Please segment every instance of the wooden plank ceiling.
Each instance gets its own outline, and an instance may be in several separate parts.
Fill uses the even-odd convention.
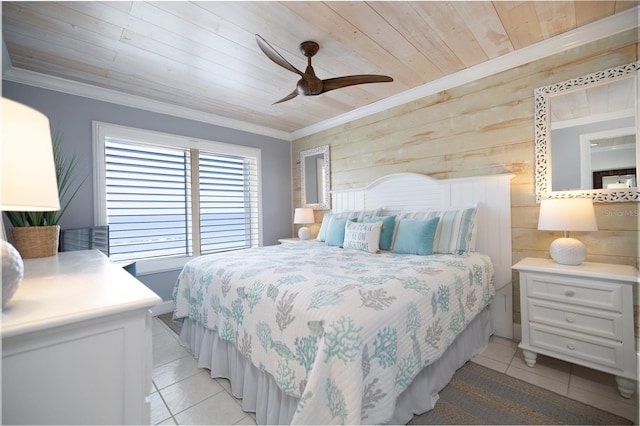
[[[639,2],[603,1],[569,1],[337,2],[169,2],[116,1],[110,2],[2,2],[2,35],[13,67],[105,88],[286,132],[292,132],[421,85],[635,6]],[[298,97],[276,106],[272,103],[292,92],[299,77],[270,61],[258,48],[254,34],[260,34],[291,64],[304,71],[306,60],[297,48],[304,39],[320,43],[320,51],[312,58],[316,74],[322,79],[355,74],[385,74],[393,77],[395,82],[360,85],[336,90],[318,96]]]

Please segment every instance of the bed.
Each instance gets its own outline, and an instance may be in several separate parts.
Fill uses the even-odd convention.
[[[510,174],[439,181],[420,174],[404,173],[382,177],[365,188],[332,193],[333,212],[323,223],[318,240],[198,257],[184,266],[174,290],[174,319],[183,321],[180,342],[196,356],[199,367],[210,369],[212,377],[229,377],[233,395],[242,399],[243,410],[255,413],[258,424],[351,424],[406,423],[412,416],[432,409],[441,390],[460,366],[485,348],[491,332],[509,336],[511,324],[511,299]],[[336,243],[336,228],[346,234]],[[391,217],[396,225],[388,226]]]

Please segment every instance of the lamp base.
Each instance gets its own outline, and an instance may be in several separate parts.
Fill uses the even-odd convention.
[[[0,240],[0,256],[2,260],[2,271],[1,275],[2,281],[2,290],[1,307],[3,310],[18,288],[22,280],[24,272],[24,266],[23,261],[18,252],[13,246],[4,240]]]
[[[550,246],[550,255],[556,263],[566,265],[579,265],[586,259],[586,248],[584,244],[578,240],[572,238],[562,237],[564,238],[559,238],[552,242]]]
[[[307,227],[301,227],[298,232],[298,236],[300,240],[308,240],[310,237],[310,229]]]

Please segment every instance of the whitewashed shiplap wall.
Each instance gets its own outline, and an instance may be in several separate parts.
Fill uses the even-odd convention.
[[[534,108],[533,95],[536,88],[637,60],[639,48],[636,31],[628,31],[479,80],[294,141],[292,158],[299,159],[299,151],[327,144],[331,151],[331,186],[336,190],[363,187],[377,178],[391,173],[412,172],[427,174],[440,179],[503,173],[513,173],[516,177],[511,181],[512,239],[512,263],[528,256],[548,257],[548,246],[560,233],[537,231],[537,220],[539,207],[535,200],[533,160],[534,150]],[[599,231],[571,235],[584,241],[587,246],[589,261],[638,265],[638,204],[634,203],[596,204]],[[295,206],[300,206],[300,166],[297,160],[293,164]],[[514,300],[519,300],[518,275],[513,274]],[[514,303],[514,321],[519,324],[520,316],[518,303]],[[321,222],[322,212],[316,212],[316,220]]]

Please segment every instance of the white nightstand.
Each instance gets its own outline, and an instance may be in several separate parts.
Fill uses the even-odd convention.
[[[534,367],[538,353],[553,357],[615,375],[620,394],[627,399],[635,392],[637,377],[637,364],[634,334],[633,303],[633,286],[638,284],[638,270],[633,266],[584,262],[577,266],[560,265],[549,259],[525,258],[512,267],[520,273],[520,297],[522,332],[522,340],[519,346],[523,351],[525,361],[529,367]]]
[[[278,240],[281,244],[290,243],[298,243],[308,241],[310,240],[300,240],[300,239],[296,237],[294,238],[283,238]]]

